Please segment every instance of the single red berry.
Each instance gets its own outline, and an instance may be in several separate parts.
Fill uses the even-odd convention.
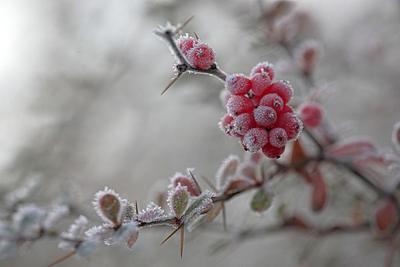
[[[195,68],[206,70],[210,68],[215,61],[215,54],[212,48],[211,48],[207,45],[204,43],[199,43],[195,45],[194,46],[194,47],[188,51],[187,56],[188,62]]]
[[[226,105],[228,113],[234,116],[241,115],[239,114],[251,112],[253,109],[253,104],[251,100],[246,97],[242,96],[232,95],[229,99],[227,105]]]
[[[233,125],[234,118],[228,114],[225,114],[221,119],[219,123],[218,124],[221,130],[227,134],[229,135],[229,133]]]
[[[281,112],[284,106],[284,103],[282,99],[278,94],[274,93],[271,94],[267,94],[260,99],[259,105],[264,106],[268,106],[274,108],[276,112]]]
[[[251,128],[245,135],[242,140],[242,143],[246,150],[253,153],[256,152],[268,143],[268,134],[266,130],[261,128]]]
[[[237,95],[243,95],[247,93],[251,88],[252,87],[251,80],[244,75],[242,74],[230,74],[232,75],[228,75],[225,82],[225,86],[228,91],[232,94]]]
[[[252,68],[250,75],[251,76],[255,75],[257,73],[263,73],[263,72],[267,73],[271,81],[274,79],[275,74],[273,69],[273,65],[267,62],[260,62],[262,63],[258,63],[255,67]]]
[[[319,126],[322,121],[324,114],[323,108],[317,103],[307,102],[308,103],[303,103],[299,108],[299,113],[302,120],[305,126],[311,128]]]
[[[182,53],[183,53],[186,57],[190,49],[192,49],[198,42],[197,40],[191,37],[187,36],[181,36],[177,41],[178,46]]]
[[[275,93],[279,95],[285,103],[288,103],[291,99],[293,96],[293,89],[289,82],[281,80],[276,82],[275,82],[267,89],[268,93]]]
[[[276,126],[282,128],[286,131],[288,138],[288,140],[292,140],[297,138],[303,127],[302,121],[293,113],[282,113],[278,119],[277,124]]]
[[[269,158],[277,159],[278,158],[283,154],[285,150],[285,146],[281,147],[277,148],[279,147],[272,146],[272,145],[268,143],[262,149],[263,154]]]
[[[273,128],[269,133],[269,143],[273,146],[280,148],[285,146],[288,140],[288,137],[286,131],[282,128]]]
[[[239,115],[234,119],[233,124],[233,128],[234,132],[242,136],[244,136],[250,129],[255,127],[256,125],[252,115],[248,113],[244,113]]]
[[[256,122],[259,126],[266,127],[272,126],[276,121],[277,119],[277,115],[276,111],[272,108],[267,106],[257,106],[259,107],[255,108],[253,112],[254,118]]]
[[[267,73],[257,73],[252,76],[251,75],[252,91],[256,96],[260,96],[264,94],[264,93],[268,88],[271,84],[272,81]]]

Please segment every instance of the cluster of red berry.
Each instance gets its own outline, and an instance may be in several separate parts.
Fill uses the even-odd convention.
[[[189,64],[193,67],[198,69],[205,70],[210,69],[212,65],[215,61],[215,54],[212,48],[211,48],[205,43],[197,39],[187,36],[181,36],[177,41],[178,46],[180,50],[187,60]]]
[[[296,139],[302,128],[302,123],[288,103],[293,96],[293,90],[291,86],[288,82],[280,80],[273,82],[274,76],[274,71],[272,65],[267,62],[257,64],[251,71],[250,77],[240,74],[236,74],[228,75],[226,79],[225,84],[227,91],[227,103],[226,101],[227,114],[221,119],[220,124],[221,129],[228,135],[240,138],[242,144],[245,150],[251,152],[255,152],[261,149],[266,156],[270,158],[279,158],[284,151],[288,141]]]

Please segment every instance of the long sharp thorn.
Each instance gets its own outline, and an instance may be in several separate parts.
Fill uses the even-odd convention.
[[[183,258],[184,244],[184,227],[181,228],[180,237],[180,253],[181,259]]]
[[[180,226],[169,234],[160,244],[161,245],[162,245],[172,237],[175,233],[181,229],[183,225],[180,225]]]
[[[175,33],[177,33],[187,25],[194,17],[194,15],[191,16],[178,27],[176,28]]]
[[[227,227],[226,214],[226,210],[225,206],[223,202],[221,202],[222,210],[222,215],[223,225],[224,231],[227,231]]]
[[[194,34],[196,39],[199,40],[200,39],[198,34],[195,32],[192,33]]]
[[[138,203],[139,202],[135,201],[135,208],[136,214],[139,214]]]
[[[170,81],[166,87],[161,93],[161,95],[165,94],[168,89],[179,79],[182,74],[183,73],[178,73],[177,76],[176,76]]]
[[[200,192],[202,192],[201,188],[198,182],[197,181],[197,180],[192,172],[193,171],[188,170],[190,171],[188,171],[191,177],[195,183],[196,187],[198,188]]]
[[[52,267],[66,260],[72,256],[76,254],[76,250],[74,250],[65,255],[59,258],[47,266],[48,267]]]

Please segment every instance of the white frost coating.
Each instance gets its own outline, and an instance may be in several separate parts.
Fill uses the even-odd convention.
[[[273,70],[273,65],[270,63],[266,61],[264,62],[259,63],[251,69],[250,76],[252,76],[257,73],[265,72],[269,73],[265,70]],[[272,80],[273,78],[270,74],[270,79]]]
[[[253,114],[255,120],[260,127],[266,127],[270,126],[275,123],[277,119],[277,115],[276,111],[272,108],[267,106],[259,106],[255,109],[254,110]]]
[[[225,90],[221,90],[219,96],[221,103],[223,107],[226,107],[227,104],[230,97],[231,97],[231,93],[228,90],[224,89]]]
[[[190,205],[187,209],[183,217],[185,222],[185,223],[189,223],[205,212],[206,212],[212,208],[213,204],[212,198],[216,195],[208,190],[205,190],[201,195],[194,199],[193,200]]]
[[[262,147],[268,143],[268,135],[267,131],[261,128],[251,128],[246,134],[243,139],[243,144],[247,149],[250,152],[256,152],[262,148]]]
[[[150,202],[146,208],[145,210],[140,211],[137,217],[138,219],[138,221],[143,222],[149,223],[149,222],[161,220],[167,217],[164,210],[159,206],[154,203],[155,202]]]
[[[233,94],[243,94],[247,93],[250,89],[251,87],[251,83],[249,79],[243,74],[231,74],[229,75],[228,75],[225,81],[225,86],[226,90]]]
[[[77,239],[83,234],[83,233],[88,223],[88,221],[86,217],[82,215],[81,215],[73,222],[75,223],[71,224],[67,232],[63,232],[60,237],[66,239],[66,240],[61,241],[58,246],[60,248],[66,250],[74,250],[75,248],[76,242],[71,241]]]
[[[129,222],[131,223],[126,223],[122,225],[121,226],[118,230],[114,231],[111,237],[104,240],[104,243],[109,246],[125,243],[129,249],[130,248],[131,248],[138,238],[139,230],[136,223],[134,222]]]
[[[25,204],[27,205],[20,206],[17,211],[13,215],[13,224],[16,230],[20,235],[25,236],[30,236],[37,235],[40,228],[45,215],[45,211],[37,206],[33,204]]]
[[[220,190],[225,187],[229,177],[234,175],[236,172],[238,165],[240,161],[239,157],[235,155],[230,155],[224,160],[217,171],[216,176],[215,174],[216,182],[216,188]]]
[[[280,148],[285,146],[288,140],[288,137],[286,131],[282,128],[273,128],[269,133],[269,141],[271,145],[275,147]]]
[[[106,195],[112,195],[117,199],[118,199],[120,206],[117,216],[119,222],[120,222],[122,217],[122,213],[124,209],[124,203],[127,203],[127,201],[122,199],[114,190],[110,189],[107,187],[105,187],[104,190],[98,191],[95,195],[94,200],[92,203],[96,212],[98,215],[104,222],[109,223],[115,223],[110,220],[110,219],[106,217],[100,206],[100,200]]]
[[[189,197],[189,193],[186,186],[184,186],[179,183],[177,186],[169,190],[168,193],[167,203],[170,210],[173,215],[176,216],[180,217],[186,207],[188,203]],[[183,207],[180,207],[181,205],[185,206],[183,210]],[[185,204],[186,201],[186,206]]]
[[[253,108],[253,104],[251,100],[243,96],[233,95],[229,98],[227,105],[226,105],[228,113],[231,115],[235,116],[250,110]]]
[[[43,222],[42,224],[45,229],[51,229],[64,217],[69,214],[69,207],[64,205],[60,205],[55,207],[47,213],[46,217]]]
[[[242,114],[241,114],[235,118],[233,124],[235,134],[236,133],[243,136],[244,135],[246,134],[248,130],[250,130],[251,127],[254,121],[252,117],[249,113],[244,113]]]

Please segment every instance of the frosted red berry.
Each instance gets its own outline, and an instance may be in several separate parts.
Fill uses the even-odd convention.
[[[255,94],[253,95],[259,96],[263,95],[271,84],[272,81],[268,74],[263,72],[264,73],[258,73],[254,74],[251,78],[252,88],[252,92]]]
[[[218,124],[221,130],[225,132],[227,134],[229,134],[230,129],[234,126],[232,126],[234,119],[234,118],[228,114],[225,114],[221,119],[219,123]]]
[[[276,121],[277,119],[277,115],[276,111],[272,108],[267,106],[257,106],[259,107],[255,108],[253,112],[254,118],[256,122],[259,126],[266,127],[272,126]]]
[[[230,74],[232,75],[228,75],[225,82],[225,86],[228,91],[232,94],[237,95],[243,95],[247,93],[251,89],[252,85],[251,80],[244,75],[242,74]]]
[[[324,114],[323,108],[317,103],[308,102],[303,104],[299,107],[299,114],[305,126],[311,128],[319,126],[321,124]]]
[[[285,150],[285,146],[281,147],[278,148],[278,147],[273,146],[269,143],[264,146],[263,145],[262,151],[266,157],[267,156],[268,158],[272,158],[276,159],[281,157],[280,156],[284,153]]]
[[[199,43],[195,45],[194,46],[194,47],[188,51],[187,55],[187,59],[190,65],[194,67],[202,70],[206,70],[210,68],[215,61],[215,54],[212,48],[211,48],[207,45],[204,43]]]
[[[197,43],[198,45],[198,40],[195,39],[191,37],[187,36],[181,36],[177,41],[178,46],[182,53],[186,56],[188,55],[189,50],[193,48]]]
[[[229,99],[227,105],[226,105],[228,113],[234,116],[235,116],[239,115],[243,113],[247,113],[251,112],[253,108],[253,104],[251,100],[244,96],[242,96],[232,95]]]
[[[256,152],[268,143],[268,134],[266,130],[261,128],[251,128],[245,135],[242,140],[242,143],[246,150],[253,153]]]
[[[255,127],[257,125],[256,124],[252,115],[248,113],[243,113],[236,117],[233,122],[233,131],[238,134],[242,136],[244,136],[250,129]]]
[[[289,82],[281,80],[275,82],[269,87],[268,92],[271,93],[275,93],[279,95],[281,97],[285,104],[289,102],[293,96],[293,89]]]
[[[294,113],[288,113],[281,114],[278,121],[276,126],[284,129],[286,132],[289,140],[295,139],[301,131],[303,127],[303,125],[301,121]]]
[[[285,146],[288,140],[288,136],[286,132],[283,128],[273,128],[269,133],[269,142],[272,146],[280,148]]]
[[[293,96],[293,90],[289,83],[284,81],[279,81],[273,82],[274,75],[274,71],[271,64],[264,62],[255,66],[251,72],[251,79],[242,74],[232,74],[227,76],[225,83],[225,89],[221,97],[223,103],[226,103],[227,115],[221,119],[220,126],[223,131],[230,136],[239,137],[244,149],[253,153],[262,149],[264,155],[270,158],[279,158],[284,151],[287,142],[296,138],[302,129],[302,122],[297,116],[288,104]]]
[[[254,67],[252,69],[250,75],[251,76],[255,75],[257,73],[267,73],[271,81],[274,79],[275,74],[273,69],[273,65],[268,62],[261,62],[263,63],[259,63]]]
[[[275,93],[270,93],[272,94],[267,94],[260,99],[259,105],[263,106],[267,106],[272,108],[276,110],[274,111],[281,112],[284,107],[284,103],[282,99],[279,95]]]

